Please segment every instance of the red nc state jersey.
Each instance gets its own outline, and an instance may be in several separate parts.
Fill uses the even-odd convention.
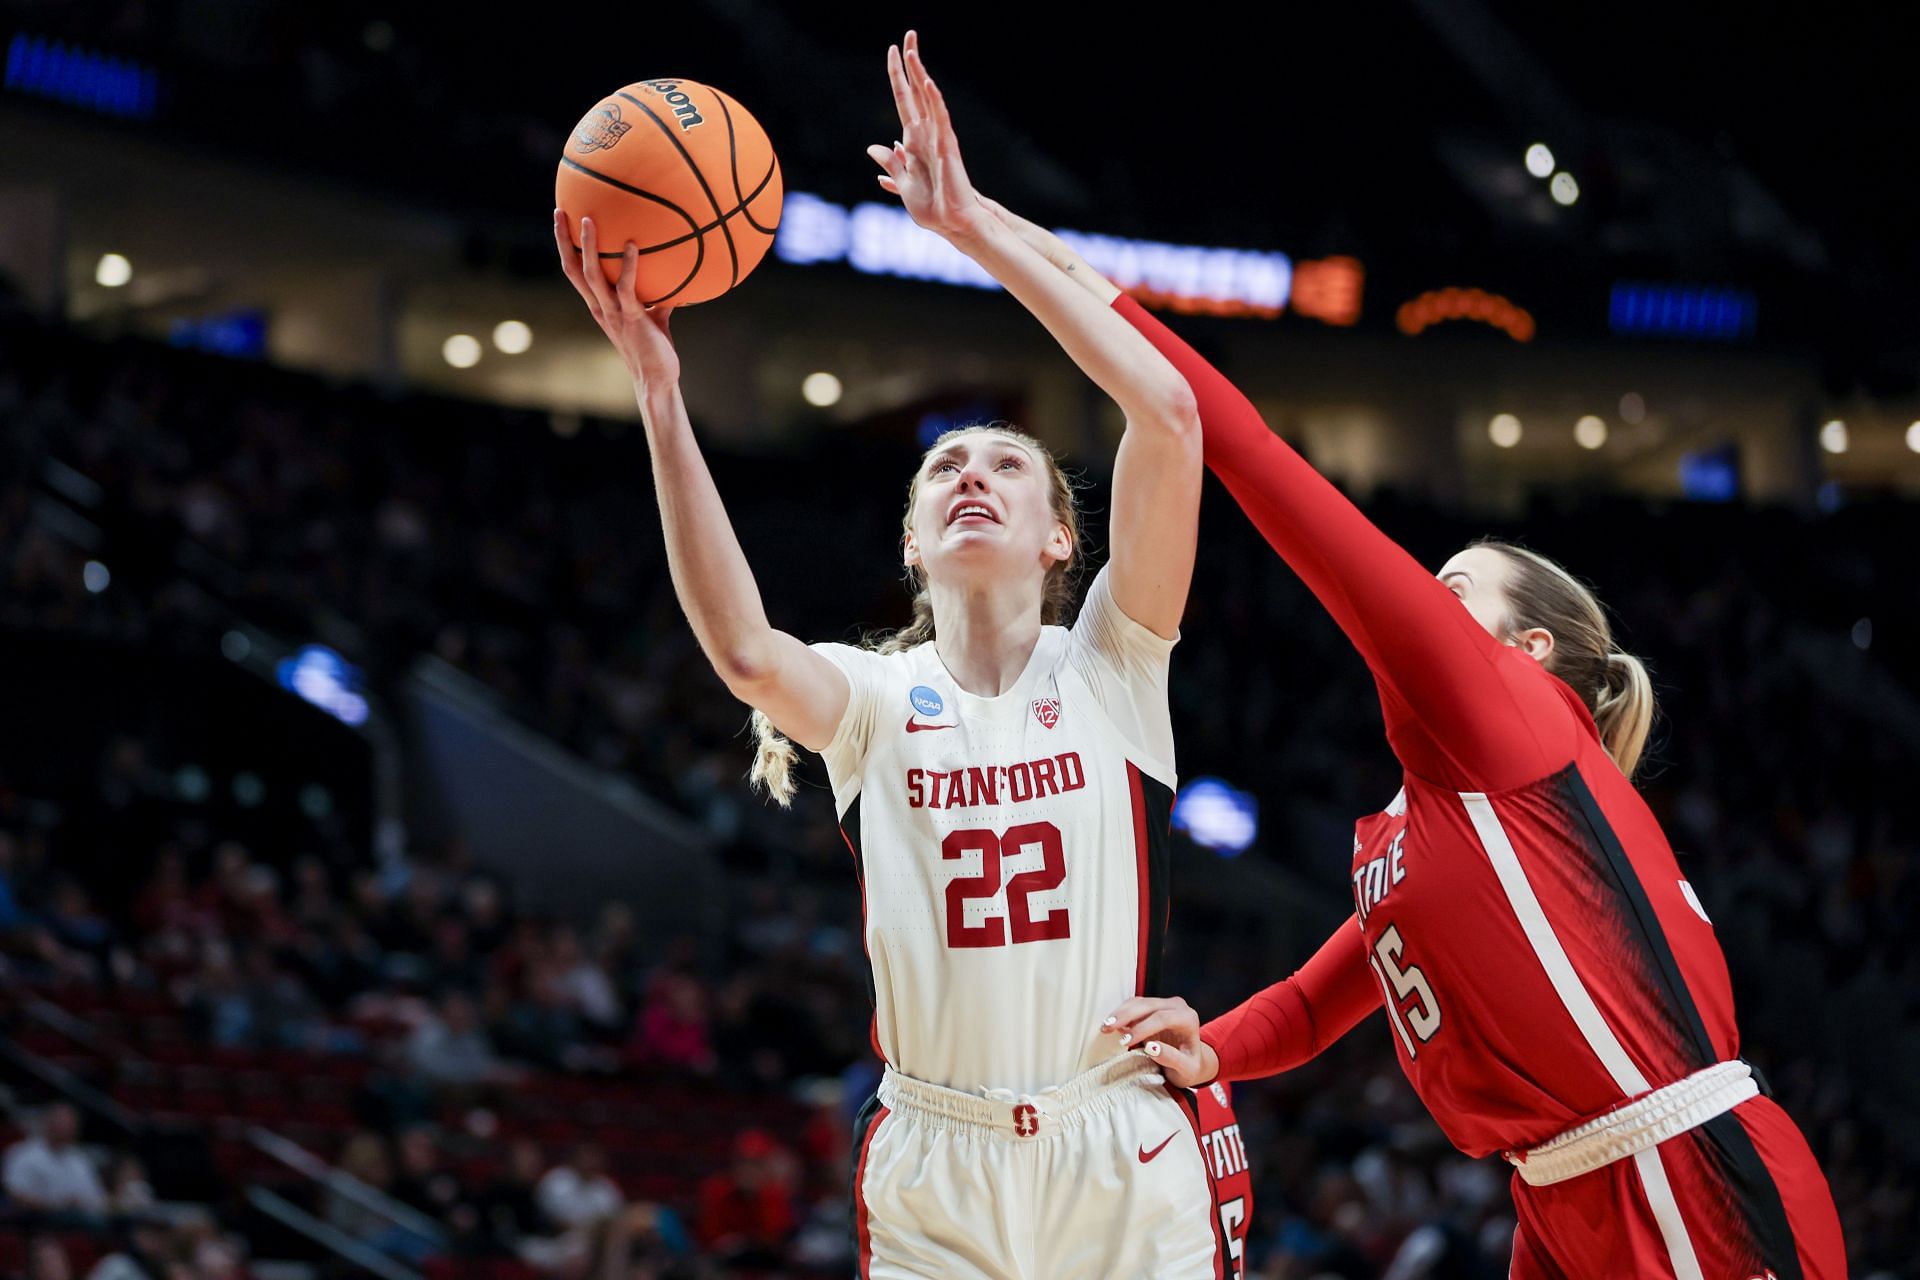
[[[1539,780],[1492,793],[1451,790],[1406,773],[1404,789],[1386,810],[1357,822],[1351,884],[1367,956],[1383,992],[1397,1054],[1410,1082],[1453,1143],[1471,1155],[1531,1147],[1636,1095],[1738,1054],[1728,971],[1710,923],[1649,809],[1603,749],[1572,690],[1536,668],[1522,677],[1553,684],[1586,726],[1571,764]],[[1533,663],[1509,648],[1501,660]]]
[[[1214,1188],[1216,1209],[1228,1259],[1227,1280],[1238,1280],[1246,1275],[1246,1245],[1253,1215],[1253,1191],[1248,1155],[1231,1101],[1230,1085],[1217,1082],[1196,1089],[1202,1150]]]

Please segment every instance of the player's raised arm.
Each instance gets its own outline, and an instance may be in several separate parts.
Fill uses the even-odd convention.
[[[1110,581],[1115,603],[1131,618],[1168,639],[1176,633],[1192,575],[1201,474],[1199,429],[1193,394],[1175,368],[1099,297],[1077,286],[988,207],[969,181],[943,96],[921,61],[917,34],[909,32],[904,50],[890,48],[887,62],[904,139],[892,147],[874,146],[868,152],[885,171],[880,185],[899,195],[914,221],[939,234],[982,266],[1038,319],[1073,360],[1124,412],[1128,424],[1115,462]]]
[[[702,649],[729,689],[804,746],[818,750],[831,739],[850,699],[848,680],[834,664],[769,624],[756,584],[693,433],[679,385],[680,364],[669,331],[671,307],[644,308],[633,287],[638,253],[629,242],[619,282],[610,284],[599,269],[582,270],[582,261],[597,263],[597,231],[591,219],[582,219],[579,252],[572,247],[565,210],[555,210],[554,232],[564,271],[625,363],[634,383],[647,437],[673,587]]]
[[[1463,789],[1492,790],[1529,782],[1564,766],[1572,757],[1579,725],[1544,681],[1524,678],[1524,668],[1501,661],[1503,646],[1448,589],[1383,532],[1271,429],[1243,393],[1169,329],[1124,295],[1114,306],[1173,363],[1193,387],[1200,409],[1207,462],[1267,539],[1318,598],[1366,659],[1382,691],[1391,743],[1407,768],[1424,777]]]

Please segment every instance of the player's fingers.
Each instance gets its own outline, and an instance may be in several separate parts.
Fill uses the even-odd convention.
[[[623,313],[640,308],[635,286],[637,271],[638,249],[632,241],[628,241],[623,252],[621,270],[614,288],[618,304]]]
[[[877,178],[880,186],[889,193],[896,195],[900,195],[900,190],[896,181],[887,175],[878,175]]]
[[[597,318],[599,314],[597,305],[587,285],[583,274],[581,253],[573,247],[564,211],[555,209],[554,218],[554,231],[557,248],[565,276],[587,304]]]
[[[913,96],[915,107],[922,124],[933,124],[932,106],[925,89],[927,74],[920,52],[917,33],[909,32],[903,51],[903,66],[906,83]]]
[[[1197,1082],[1202,1066],[1198,1055],[1186,1049],[1160,1041],[1149,1041],[1141,1051],[1158,1064],[1169,1080],[1177,1085],[1184,1086]]]
[[[1181,1038],[1195,1029],[1181,1011],[1162,1009],[1150,1013],[1129,1027],[1123,1038],[1132,1043],[1138,1043],[1155,1036]]]
[[[1122,1002],[1103,1022],[1102,1031],[1110,1033],[1126,1033],[1137,1020],[1167,1004],[1166,999],[1157,997],[1132,997]]]
[[[919,121],[920,115],[915,96],[907,78],[899,47],[895,45],[888,48],[888,73],[898,114],[903,127],[910,127]]]
[[[938,127],[942,134],[951,137],[953,132],[952,122],[943,95],[927,69],[915,43],[907,52],[906,60],[911,82],[916,90],[923,113]]]
[[[895,149],[878,144],[868,146],[866,151],[870,158],[890,175],[897,176],[898,170],[897,153]]]
[[[597,228],[590,217],[582,217],[581,222],[581,233],[582,271],[594,301],[604,315],[614,314],[618,308],[609,283],[600,264]]]

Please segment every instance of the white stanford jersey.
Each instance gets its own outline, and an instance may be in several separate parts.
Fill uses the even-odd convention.
[[[1116,1037],[1098,1035],[1100,1021],[1124,998],[1156,988],[1167,909],[1166,839],[1175,779],[1166,679],[1172,644],[1120,612],[1101,570],[1072,629],[1046,626],[1025,669],[1010,689],[993,699],[967,694],[950,676],[932,643],[888,656],[833,643],[812,646],[846,673],[852,692],[844,718],[823,754],[862,890],[877,1052],[900,1073],[956,1090],[1035,1092],[1060,1084],[1120,1051]]]

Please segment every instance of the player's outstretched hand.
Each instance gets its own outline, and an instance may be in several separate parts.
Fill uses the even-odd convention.
[[[610,284],[599,266],[597,228],[590,217],[580,219],[580,249],[575,251],[569,232],[568,216],[563,209],[554,210],[554,233],[564,273],[585,301],[592,316],[623,358],[629,373],[642,388],[667,386],[678,381],[680,366],[670,333],[671,306],[646,307],[639,299],[636,289],[637,248],[631,241],[626,245],[619,281]]]
[[[1136,997],[1124,1002],[1102,1023],[1101,1034],[1118,1036],[1129,1051],[1140,1051],[1157,1062],[1169,1082],[1182,1087],[1195,1088],[1213,1081],[1220,1071],[1217,1055],[1201,1038],[1199,1017],[1182,998]]]
[[[994,220],[980,201],[964,168],[956,135],[943,96],[921,60],[917,32],[908,31],[904,48],[889,46],[888,71],[901,127],[901,139],[891,147],[871,145],[867,152],[885,172],[879,178],[880,186],[899,197],[915,223],[950,239],[968,235]]]

